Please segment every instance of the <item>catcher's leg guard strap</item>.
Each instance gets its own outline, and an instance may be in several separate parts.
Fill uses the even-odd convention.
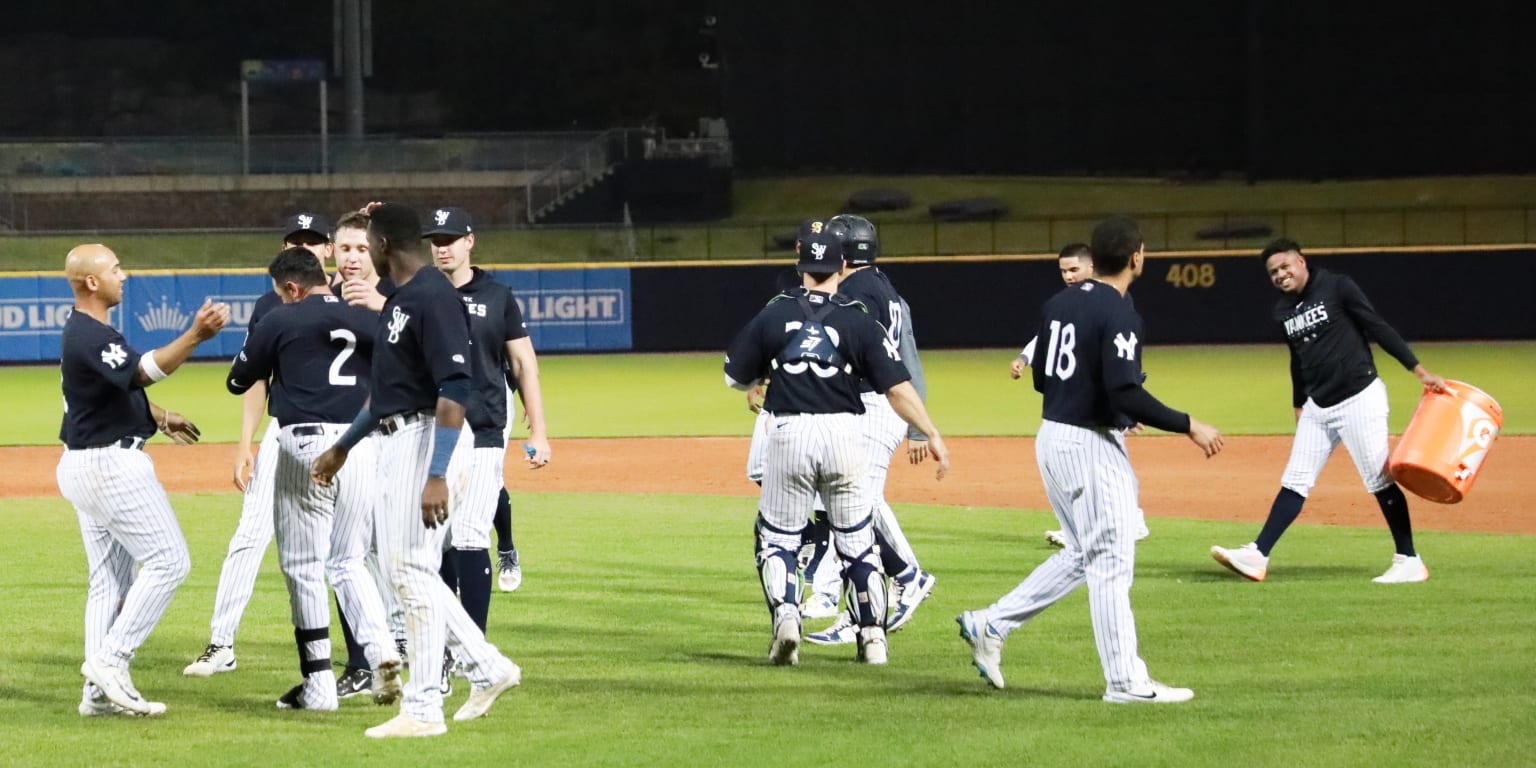
[[[301,672],[305,675],[329,671],[331,667],[330,648],[328,627],[305,629],[295,628],[295,640],[299,652]]]
[[[887,608],[887,594],[886,579],[879,569],[878,560],[872,550],[866,550],[860,557],[846,559],[845,576],[849,607],[859,627],[884,626]]]
[[[755,558],[768,608],[771,614],[780,604],[788,603],[799,606],[800,602],[800,587],[797,557],[803,538],[803,531],[789,531],[770,525],[759,516],[756,526],[756,545]]]

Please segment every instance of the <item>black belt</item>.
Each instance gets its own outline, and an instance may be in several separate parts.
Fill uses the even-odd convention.
[[[323,435],[325,432],[325,428],[317,424],[306,424],[304,425],[299,425],[289,428],[290,434],[298,437]]]
[[[132,450],[142,450],[147,440],[146,438],[130,436],[111,442],[102,444],[87,446],[83,449],[112,448],[120,448]]]
[[[409,425],[415,423],[433,415],[435,412],[431,410],[420,411],[398,414],[380,419],[378,430],[383,436],[389,436]]]

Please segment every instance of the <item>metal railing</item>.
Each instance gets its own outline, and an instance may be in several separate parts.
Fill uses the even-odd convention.
[[[250,174],[385,173],[530,170],[548,167],[604,134],[597,132],[565,133],[516,133],[451,135],[434,138],[370,136],[360,140],[331,136],[325,152],[319,135],[290,136],[284,135],[252,136],[250,142]],[[239,136],[222,137],[141,137],[62,140],[0,140],[0,176],[57,178],[188,175],[241,175],[242,151]]]
[[[628,158],[631,135],[637,133],[635,129],[616,128],[606,131],[564,154],[526,184],[524,191],[525,222],[535,222],[564,200],[566,196],[583,185],[609,173],[614,165]]]

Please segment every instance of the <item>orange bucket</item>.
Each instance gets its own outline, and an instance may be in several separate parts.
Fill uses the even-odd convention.
[[[1463,382],[1446,380],[1446,392],[1440,393],[1426,390],[1408,426],[1390,457],[1389,469],[1396,482],[1406,489],[1427,500],[1442,503],[1459,503],[1470,489],[1502,424],[1502,409],[1494,399],[1477,388]]]

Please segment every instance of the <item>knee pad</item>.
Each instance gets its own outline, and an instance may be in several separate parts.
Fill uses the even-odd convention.
[[[887,608],[887,592],[886,579],[879,566],[879,560],[872,549],[867,549],[857,557],[846,557],[844,571],[846,588],[848,595],[848,605],[859,627],[884,626]]]
[[[755,525],[755,560],[770,613],[783,603],[800,604],[800,586],[797,557],[803,538],[803,531],[789,531],[770,525],[759,516]]]

